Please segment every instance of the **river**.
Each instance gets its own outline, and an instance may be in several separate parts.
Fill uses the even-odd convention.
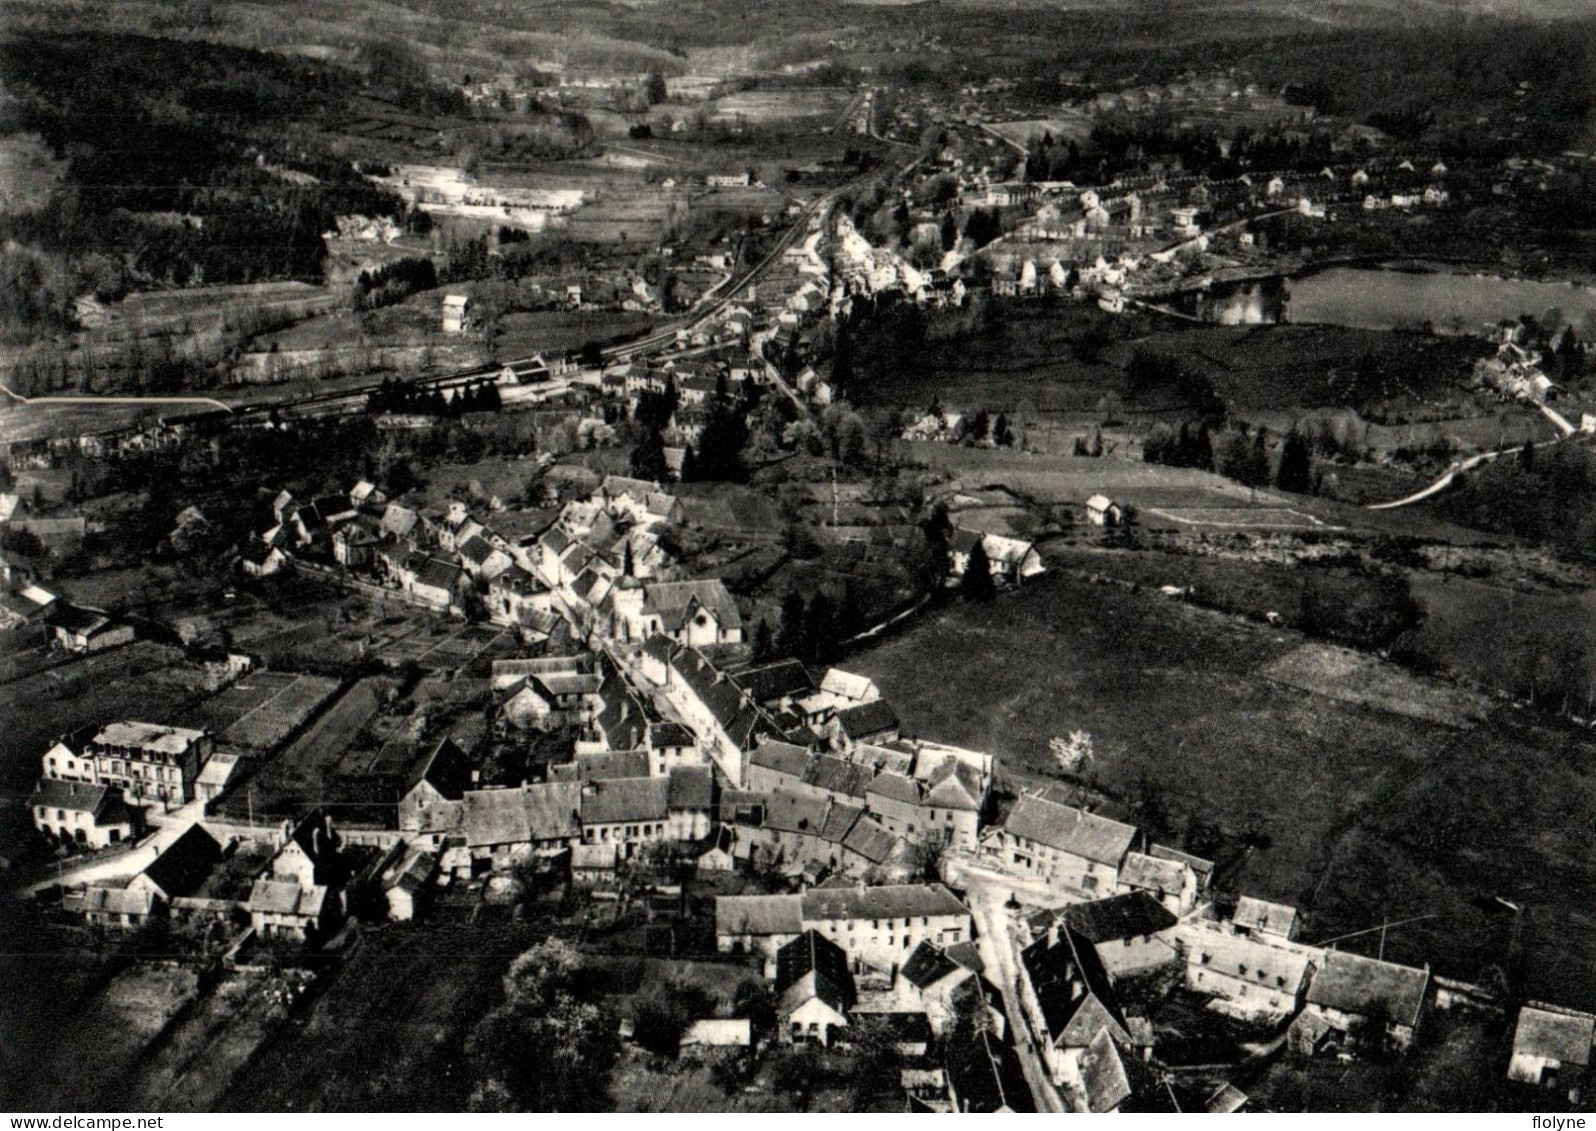
[[[1209,291],[1182,295],[1176,308],[1220,325],[1253,325],[1285,322],[1334,325],[1382,330],[1429,324],[1439,333],[1479,333],[1492,324],[1528,313],[1543,321],[1551,310],[1561,311],[1560,322],[1572,324],[1587,337],[1596,329],[1596,288],[1580,285],[1512,279],[1445,271],[1425,272],[1363,267],[1335,267],[1292,278],[1278,277],[1215,286]]]

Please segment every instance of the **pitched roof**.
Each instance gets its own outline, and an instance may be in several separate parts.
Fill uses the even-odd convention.
[[[1309,1003],[1356,1016],[1381,1015],[1395,1025],[1415,1026],[1423,1007],[1429,984],[1429,969],[1406,967],[1341,951],[1327,951],[1309,986],[1306,999]]]
[[[969,916],[969,909],[942,884],[904,884],[830,889],[813,889],[801,895],[804,921],[891,918],[918,916]]]
[[[1514,1035],[1513,1054],[1554,1060],[1563,1065],[1585,1066],[1590,1064],[1593,1039],[1596,1034],[1596,1018],[1589,1014],[1572,1011],[1558,1011],[1526,1005],[1520,1010]]]
[[[1155,898],[1142,890],[1068,906],[1063,915],[1070,928],[1094,944],[1146,936],[1165,931],[1177,924],[1178,919]]]
[[[222,859],[222,847],[213,835],[200,824],[194,823],[169,845],[141,873],[169,898],[187,896],[198,890],[212,870]]]
[[[844,847],[874,864],[883,864],[888,860],[898,843],[898,839],[874,819],[866,815],[856,820],[843,840]]]
[[[802,898],[797,895],[744,895],[740,896],[718,896],[715,903],[715,927],[718,935],[799,935],[803,929]]]
[[[882,772],[874,777],[866,788],[867,796],[874,795],[912,805],[918,804],[920,800],[920,786],[914,779],[902,774],[891,772]]]
[[[731,676],[732,680],[756,702],[765,703],[813,691],[814,684],[803,664],[796,660],[789,659],[736,673]]]
[[[576,779],[584,781],[599,781],[648,777],[650,766],[647,750],[624,750],[577,754],[574,762]]]
[[[427,558],[415,572],[415,584],[452,591],[458,584],[462,574],[461,568],[443,559]]]
[[[817,998],[839,1013],[846,1013],[856,1001],[856,992],[846,953],[836,944],[812,930],[806,930],[797,938],[784,945],[777,951],[775,989],[780,1001],[780,1011],[784,1016],[806,1001]]]
[[[581,834],[577,814],[581,800],[581,784],[576,782],[550,782],[511,789],[468,791],[464,794],[463,825],[468,846],[477,847],[573,839]]]
[[[637,777],[596,781],[584,787],[581,799],[581,821],[583,825],[620,823],[630,821],[661,820],[667,817],[669,782],[666,778]]]
[[[1034,1103],[1015,1050],[984,1029],[978,1032],[950,1042],[944,1053],[944,1065],[950,1090],[957,1098],[960,1111],[968,1113],[989,1113],[1003,1111],[1034,1113]]]
[[[901,976],[911,984],[922,990],[965,968],[950,958],[943,949],[928,941],[922,941],[910,954],[900,969]]]
[[[824,828],[830,807],[828,801],[808,795],[779,790],[769,794],[766,800],[764,827],[782,832],[796,833],[820,837]]]
[[[1048,1034],[1055,1045],[1067,1047],[1084,1047],[1103,1024],[1113,1024],[1124,1039],[1129,1040],[1128,1027],[1118,1005],[1106,971],[1092,946],[1065,926],[1058,931],[1056,942],[1045,936],[1022,950],[1021,960],[1041,1010]]]
[[[297,882],[260,878],[252,887],[245,909],[252,913],[291,915],[306,918],[315,918],[321,914],[327,894],[327,888],[319,885],[303,889]]]
[[[113,787],[46,777],[38,780],[28,803],[32,807],[44,806],[57,809],[96,814],[100,811]]]
[[[1178,894],[1184,886],[1184,867],[1179,861],[1163,859],[1139,852],[1129,852],[1121,866],[1119,874],[1119,882],[1138,889],[1163,894]]]
[[[680,723],[667,721],[650,723],[647,730],[647,741],[650,749],[682,748],[693,747],[697,745],[697,736],[690,727]]]
[[[950,757],[934,770],[928,777],[929,788],[924,803],[929,806],[961,809],[969,811],[979,810],[984,792],[982,788],[979,776],[974,768],[956,759]]]
[[[721,580],[704,580],[649,583],[644,586],[643,613],[659,617],[667,632],[674,633],[680,631],[692,616],[695,609],[702,609],[712,614],[722,628],[740,628],[742,621],[736,603]]]
[[[1242,896],[1238,899],[1232,920],[1237,927],[1284,937],[1288,937],[1295,924],[1298,913],[1297,909],[1288,905],[1273,903],[1250,896]]]
[[[1026,795],[1019,799],[1004,824],[1005,832],[1011,836],[1023,838],[1084,859],[1118,866],[1138,833],[1134,827],[1039,797]]]
[[[865,676],[852,673],[834,667],[827,670],[823,675],[819,686],[819,690],[847,699],[864,702],[879,698],[880,693],[873,681]]]
[[[839,726],[845,735],[852,739],[868,738],[889,731],[897,730],[900,725],[899,719],[890,704],[884,700],[876,700],[839,711],[836,717]]]
[[[667,806],[672,810],[710,810],[714,803],[714,778],[712,770],[706,766],[684,766],[672,768],[668,776]]]
[[[150,914],[154,903],[154,894],[146,890],[132,890],[99,886],[89,886],[83,893],[82,910],[86,913],[101,913],[115,915],[130,915],[141,916]]]
[[[1149,851],[1150,855],[1156,858],[1181,863],[1191,868],[1200,879],[1211,877],[1215,869],[1214,862],[1165,846],[1154,844]]]
[[[1123,1059],[1107,1028],[1098,1031],[1081,1056],[1079,1066],[1082,1087],[1090,1113],[1103,1113],[1116,1110],[1133,1092]]]
[[[777,740],[769,740],[760,744],[749,754],[749,766],[755,766],[788,775],[795,779],[801,779],[809,763],[810,751],[804,747]]]
[[[134,748],[174,755],[180,754],[205,736],[205,731],[166,725],[132,721],[120,721],[106,725],[91,740],[98,745]]]
[[[466,789],[471,783],[472,764],[465,754],[452,739],[444,737],[426,758],[417,762],[406,781],[403,793],[408,794],[424,781],[447,800],[461,800]]]
[[[833,794],[863,799],[874,775],[871,767],[844,758],[828,755],[815,755],[809,759],[802,775],[802,781],[806,784]]]

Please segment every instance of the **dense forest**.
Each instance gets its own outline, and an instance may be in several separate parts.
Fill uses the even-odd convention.
[[[18,37],[0,44],[0,63],[10,96],[0,130],[36,134],[64,165],[64,176],[40,209],[0,217],[0,273],[19,284],[1,290],[0,333],[69,324],[72,297],[88,291],[110,299],[138,286],[250,282],[284,278],[320,279],[324,249],[321,236],[339,214],[402,215],[400,200],[362,178],[348,162],[282,145],[292,122],[313,117],[359,91],[361,79],[351,72],[241,49],[138,37],[82,34],[56,37]]]

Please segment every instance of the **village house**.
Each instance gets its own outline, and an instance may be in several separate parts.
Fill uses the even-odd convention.
[[[293,882],[306,889],[333,884],[339,877],[339,853],[341,841],[333,828],[331,818],[323,811],[311,813],[296,823],[285,822],[283,843],[271,860],[271,878]]]
[[[1086,502],[1086,513],[1088,522],[1093,525],[1104,526],[1119,526],[1123,520],[1123,511],[1121,507],[1106,496],[1094,493]]]
[[[1221,1002],[1222,1011],[1238,1017],[1278,1020],[1292,1015],[1300,1007],[1312,968],[1310,952],[1298,947],[1284,947],[1224,928],[1223,924],[1193,919],[1176,931],[1185,955],[1184,979],[1188,988]]]
[[[1148,853],[1132,852],[1127,854],[1119,872],[1118,890],[1122,892],[1141,891],[1151,895],[1176,916],[1184,916],[1195,910],[1200,898],[1206,896],[1213,869],[1213,863],[1156,845]]]
[[[735,789],[745,785],[747,756],[763,739],[779,735],[768,715],[695,648],[679,646],[660,634],[649,638],[638,659],[643,676],[661,688],[686,725],[698,734],[705,749]]]
[[[245,912],[249,915],[252,929],[262,938],[284,938],[312,944],[322,941],[329,937],[339,918],[338,901],[331,896],[327,887],[320,885],[305,887],[292,880],[281,880],[262,877],[256,881],[244,906]]]
[[[223,846],[211,832],[199,823],[195,823],[159,852],[155,859],[128,882],[127,889],[135,891],[147,891],[164,904],[170,905],[176,899],[192,896],[199,891],[211,873],[224,858]]]
[[[942,884],[900,884],[869,887],[861,885],[811,889],[800,896],[804,929],[816,930],[841,946],[856,964],[894,972],[921,942],[929,941],[947,947],[973,938],[971,912]]]
[[[127,804],[119,787],[95,783],[46,777],[39,780],[27,801],[36,828],[63,843],[98,849],[137,838],[143,827],[142,812]]]
[[[647,583],[631,588],[617,587],[609,596],[611,635],[623,641],[641,641],[659,633],[682,646],[699,647],[743,642],[742,619],[735,600],[720,580]]]
[[[581,782],[555,781],[516,788],[466,791],[463,800],[462,832],[474,868],[480,864],[484,870],[502,869],[531,856],[561,854],[583,839],[580,812],[583,786]]]
[[[764,959],[766,976],[774,976],[776,955],[781,948],[804,932],[802,901],[797,895],[717,896],[715,903],[715,927],[717,951],[731,955],[758,955]]]
[[[837,1032],[849,1026],[849,1012],[856,1002],[857,996],[847,954],[833,942],[811,929],[781,947],[776,954],[775,990],[781,1037],[792,1043],[812,1042],[823,1047],[830,1047]]]
[[[129,930],[135,929],[150,922],[161,908],[150,891],[91,885],[86,887],[76,900],[63,899],[63,909],[82,912],[89,926]]]
[[[1517,1019],[1507,1077],[1511,1080],[1565,1093],[1571,1102],[1580,1103],[1587,1082],[1593,1042],[1596,1032],[1596,1015],[1531,1002],[1521,1008]]]
[[[1404,1051],[1411,1046],[1424,1019],[1433,990],[1429,968],[1406,967],[1341,951],[1327,951],[1309,983],[1303,1010],[1287,1034],[1293,1050],[1311,1054],[1330,1044],[1353,1045],[1369,1041]]]
[[[423,907],[439,870],[439,859],[436,854],[418,846],[407,846],[397,841],[393,860],[377,877],[387,906],[389,920],[398,921],[409,921],[417,917]]]
[[[92,653],[133,642],[136,634],[133,625],[117,621],[103,610],[73,604],[64,600],[57,600],[48,609],[45,620],[51,631],[54,645],[66,651],[82,654]]]
[[[1138,832],[1131,826],[1041,797],[1021,796],[1002,827],[990,837],[991,844],[1004,864],[1041,879],[1054,886],[1089,895],[1112,892],[1118,884],[1119,870]]]
[[[621,859],[630,860],[648,843],[672,840],[669,822],[669,779],[646,777],[589,781],[581,786],[580,818],[582,841],[586,844],[616,844]]]
[[[982,974],[984,967],[974,943],[968,941],[945,948],[931,942],[921,942],[899,968],[894,988],[896,994],[923,1009],[934,1033],[940,1035],[953,1023],[956,1013],[954,1000],[960,989]]]
[[[1180,956],[1174,930],[1178,922],[1177,917],[1149,894],[1137,891],[1071,905],[1063,912],[1066,928],[1093,946],[1111,982],[1147,973],[1178,961]]]
[[[1057,922],[1048,932],[1021,952],[1019,987],[1021,1005],[1031,1022],[1041,1057],[1055,1083],[1079,1079],[1079,1058],[1099,1032],[1106,1031],[1114,1038],[1129,1044],[1131,1037],[1128,1024],[1113,992],[1109,977],[1091,944]]]
[[[452,739],[445,737],[433,749],[429,756],[415,764],[400,797],[397,822],[401,832],[431,834],[435,847],[444,834],[456,831],[461,827],[465,792],[474,783],[475,772],[469,759]]]
[[[1034,1100],[1016,1052],[1012,1045],[983,1029],[949,1044],[943,1055],[946,1102],[939,1110],[968,1114],[1005,1113],[1031,1113],[1035,1111]]]
[[[1299,923],[1298,909],[1288,905],[1273,903],[1249,896],[1240,896],[1232,916],[1232,923],[1237,930],[1254,937],[1293,940],[1297,937]]]

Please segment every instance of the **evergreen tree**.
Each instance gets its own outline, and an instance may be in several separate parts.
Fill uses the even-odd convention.
[[[658,428],[648,428],[631,453],[630,472],[633,477],[662,483],[668,474],[662,438]]]
[[[772,659],[774,652],[774,638],[769,623],[762,617],[758,623],[754,636],[753,647],[753,659],[762,661]]]
[[[996,594],[995,585],[991,575],[991,563],[984,547],[984,540],[978,538],[968,557],[965,571],[960,582],[960,593],[967,600],[978,602],[990,601]]]
[[[1270,463],[1267,448],[1267,431],[1261,425],[1254,435],[1252,447],[1248,463],[1246,483],[1254,487],[1267,486],[1270,480]]]
[[[1311,453],[1305,438],[1294,425],[1283,440],[1275,484],[1280,490],[1302,494],[1311,492],[1313,482]]]
[[[992,439],[997,446],[1004,447],[1012,446],[1014,438],[1006,414],[999,413],[992,424]]]
[[[836,615],[832,603],[824,591],[818,591],[810,602],[807,610],[806,653],[802,658],[812,662],[820,662],[833,653],[838,643]]]
[[[1209,430],[1206,422],[1201,422],[1198,427],[1193,444],[1192,466],[1206,470],[1213,470],[1215,465],[1215,457]]]
[[[696,454],[692,446],[688,445],[684,450],[679,475],[680,482],[696,482],[700,478]]]
[[[956,222],[952,213],[948,212],[944,214],[939,227],[939,237],[941,246],[944,251],[951,251],[957,243],[958,233]]]
[[[780,619],[774,642],[775,652],[777,656],[801,658],[807,649],[806,604],[801,594],[792,589],[782,600]]]
[[[934,562],[937,578],[941,579],[947,575],[950,557],[952,528],[946,504],[937,503],[925,523],[925,536]]]
[[[1536,451],[1533,441],[1526,441],[1520,452],[1518,461],[1520,469],[1526,472],[1534,472],[1536,459]]]
[[[716,481],[739,481],[745,474],[741,453],[748,440],[748,431],[745,416],[728,402],[718,398],[711,408],[700,439],[701,450],[697,454],[696,467],[698,476],[705,480]]]

